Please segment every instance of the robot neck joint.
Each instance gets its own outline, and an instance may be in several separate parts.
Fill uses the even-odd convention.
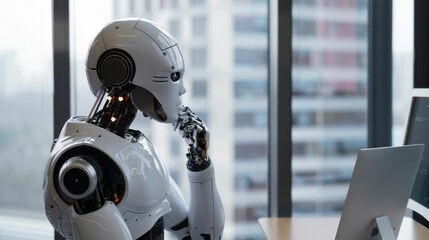
[[[98,126],[106,129],[114,133],[119,136],[124,138],[128,131],[129,127],[135,118],[137,112],[137,108],[133,104],[129,93],[119,90],[112,90],[109,94],[105,101],[102,107],[98,99],[96,102],[94,108],[96,108],[92,116],[89,116],[89,122]]]

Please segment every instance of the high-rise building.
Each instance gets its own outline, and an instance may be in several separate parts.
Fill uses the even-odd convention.
[[[347,191],[349,182],[358,150],[366,146],[367,82],[367,0],[293,0],[293,19],[293,68],[292,72],[293,82],[293,137],[293,214],[298,215],[312,214],[329,215],[336,215],[340,213]]]
[[[267,87],[268,27],[267,0],[249,1],[215,1],[201,0],[179,1],[147,1],[114,1],[114,18],[136,16],[150,19],[165,27],[178,41],[185,59],[186,70],[184,80],[188,93],[184,95],[184,103],[189,105],[206,122],[211,134],[210,148],[209,153],[216,167],[217,183],[224,204],[226,215],[225,239],[262,239],[262,234],[257,225],[256,219],[267,215],[267,144],[268,140],[267,119]],[[183,157],[187,147],[182,144],[183,140],[176,136],[164,135],[159,132],[168,133],[168,129],[163,130],[159,124],[155,124],[151,136],[158,148],[168,145],[169,152],[160,150],[172,175],[184,190],[187,186]]]
[[[188,105],[204,119],[211,133],[210,153],[216,167],[217,181],[226,212],[225,239],[263,239],[256,220],[267,215],[268,117],[267,87],[268,83],[268,0],[235,0],[231,1],[191,0],[187,1],[169,0],[120,1],[113,0],[113,18],[137,16],[150,19],[162,25],[177,38],[186,62],[185,83],[188,93],[184,97],[184,103]],[[293,0],[293,7],[293,178],[293,211],[294,215],[339,214],[344,200],[357,151],[366,146],[366,35],[367,27],[366,0]],[[172,175],[186,193],[187,184],[182,157],[186,148],[179,137],[170,135],[171,127],[152,123],[151,137],[159,149]]]

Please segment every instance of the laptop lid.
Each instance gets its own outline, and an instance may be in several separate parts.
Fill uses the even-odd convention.
[[[378,232],[374,224],[374,219],[381,216],[388,216],[390,223],[397,238],[399,231],[413,184],[424,148],[423,144],[379,148],[365,149],[360,150],[356,162],[337,232],[335,240],[355,240],[378,239]]]

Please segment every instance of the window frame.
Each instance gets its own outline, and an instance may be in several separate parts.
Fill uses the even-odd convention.
[[[269,184],[268,188],[269,200],[269,217],[291,217],[292,211],[292,200],[291,196],[292,186],[292,173],[291,169],[292,159],[291,121],[292,117],[291,101],[292,95],[292,42],[292,1],[270,0],[269,5],[269,98]],[[368,64],[368,147],[385,146],[391,145],[392,141],[391,133],[392,111],[392,20],[392,1],[367,1],[368,9]],[[385,66],[375,68],[374,66]]]
[[[53,32],[52,36],[53,38],[53,81],[54,91],[53,102],[54,106],[53,110],[54,124],[53,139],[57,138],[65,122],[70,118],[71,108],[70,67],[70,47],[69,38],[70,34],[69,21],[69,0],[52,0]]]

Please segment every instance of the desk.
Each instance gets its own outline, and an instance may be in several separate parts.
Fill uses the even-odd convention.
[[[260,218],[258,222],[267,240],[312,240],[316,239],[323,240],[334,240],[337,228],[339,224],[339,218]],[[429,240],[429,229],[416,222],[408,217],[404,217],[398,237],[398,240]]]

